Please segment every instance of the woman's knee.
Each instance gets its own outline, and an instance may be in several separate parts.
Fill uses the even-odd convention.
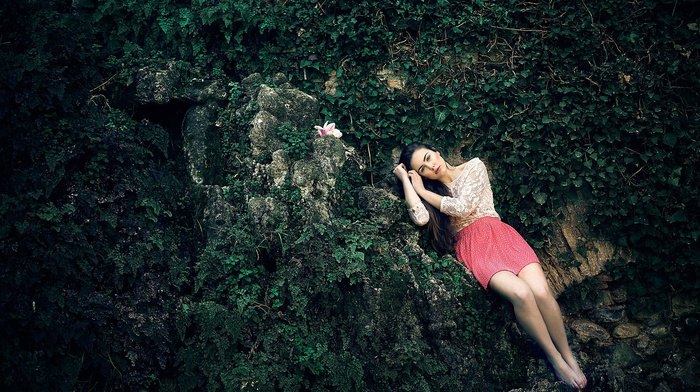
[[[529,285],[522,283],[524,284],[520,284],[514,285],[510,288],[510,298],[514,305],[517,304],[521,304],[534,303],[536,300],[535,295]]]
[[[532,293],[537,301],[550,301],[555,299],[550,288],[546,282],[545,283],[531,288]]]
[[[489,284],[489,288],[493,289],[497,293],[508,300],[516,306],[535,301],[535,296],[527,282],[508,271],[501,271],[493,276]]]
[[[528,284],[534,296],[538,301],[547,300],[553,300],[554,298],[551,289],[539,264],[534,263],[523,268],[518,276],[520,278]]]

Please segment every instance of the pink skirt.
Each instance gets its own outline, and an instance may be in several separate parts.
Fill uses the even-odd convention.
[[[540,261],[532,249],[515,229],[504,223],[499,218],[489,217],[483,217],[472,223],[458,232],[456,236],[455,249],[458,260],[465,263],[466,267],[471,271],[484,289],[488,290],[488,284],[493,275],[501,271],[509,271],[517,275],[526,265]]]

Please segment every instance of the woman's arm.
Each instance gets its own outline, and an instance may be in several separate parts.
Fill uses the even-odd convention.
[[[421,201],[416,191],[412,185],[410,177],[403,164],[399,164],[394,170],[394,174],[398,177],[402,184],[406,202],[407,202],[410,209],[421,203]]]
[[[422,182],[419,175],[413,170],[407,172],[404,165],[400,164],[395,168],[393,172],[401,182],[408,207],[409,214],[411,218],[417,225],[422,226],[428,223],[429,219],[429,215],[414,187],[412,181],[420,181],[422,186]],[[417,176],[418,180],[414,180]]]
[[[426,189],[425,188],[421,177],[416,171],[412,170],[407,173],[407,174],[410,179],[410,182],[416,193],[421,198],[437,209],[439,210],[444,196],[439,195]]]

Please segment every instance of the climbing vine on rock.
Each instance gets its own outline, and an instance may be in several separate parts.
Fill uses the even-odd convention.
[[[274,390],[500,390],[525,384],[528,372],[512,359],[530,354],[504,307],[474,291],[468,276],[451,258],[430,253],[424,239],[401,242],[420,233],[407,224],[401,201],[391,198],[394,150],[409,141],[431,141],[455,161],[478,155],[490,165],[498,211],[540,251],[552,241],[551,231],[569,204],[582,208],[592,234],[638,254],[635,264],[609,265],[610,275],[636,298],[640,314],[671,292],[695,297],[700,293],[698,167],[700,15],[695,2],[670,0],[527,2],[508,0],[495,2],[401,1],[105,1],[97,3],[77,0],[2,4],[0,44],[0,311],[2,315],[0,362],[5,389]],[[302,126],[285,119],[272,135],[282,151],[257,151],[250,138],[250,125],[259,111],[256,95],[263,83],[268,88],[298,89],[319,107],[312,125]],[[207,193],[190,182],[181,126],[193,106],[205,106],[214,119],[209,136],[220,142],[221,164]],[[207,197],[219,191],[226,203],[227,230],[212,230]],[[347,165],[324,178],[318,151],[341,151]],[[344,135],[340,140],[317,142],[313,125],[335,122]],[[157,80],[152,89],[165,94],[148,102],[141,93],[144,80]],[[304,169],[321,185],[304,189],[293,177]],[[271,164],[285,168],[289,173],[271,180]],[[508,344],[486,346],[492,338]],[[591,298],[589,286],[578,296]]]

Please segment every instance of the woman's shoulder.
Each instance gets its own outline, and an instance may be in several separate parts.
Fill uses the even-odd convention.
[[[458,172],[456,179],[451,183],[453,184],[457,182],[465,177],[469,177],[475,170],[479,171],[481,168],[485,168],[484,163],[477,157],[475,157],[455,167]]]
[[[456,168],[461,169],[475,164],[481,162],[480,158],[476,157],[474,157],[456,166]]]
[[[483,164],[483,163],[479,157],[474,157],[466,162],[462,165],[466,165],[470,166],[474,165]]]
[[[484,164],[479,157],[474,157],[458,166],[458,168],[462,173],[466,171],[470,171],[477,167],[484,166]]]
[[[471,172],[473,170],[477,167],[484,166],[483,162],[477,157],[476,157],[464,162],[459,165],[455,166],[456,176],[454,180],[446,184],[451,185],[457,182],[467,173]]]
[[[471,172],[475,170],[478,171],[483,171],[487,170],[485,164],[479,157],[475,157],[471,159],[464,163],[465,167],[464,171],[468,171]]]

